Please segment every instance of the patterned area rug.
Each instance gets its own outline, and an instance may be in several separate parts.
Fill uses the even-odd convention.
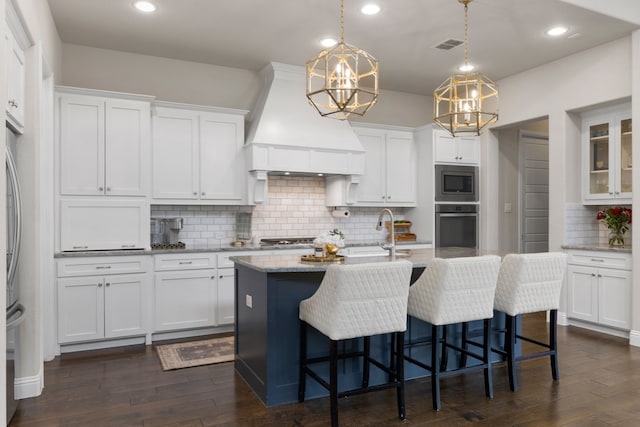
[[[232,336],[217,338],[191,342],[177,343],[157,346],[156,348],[163,370],[171,370],[232,361],[234,360],[234,337]]]

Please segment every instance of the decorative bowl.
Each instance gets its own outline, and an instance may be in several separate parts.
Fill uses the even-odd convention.
[[[336,255],[340,248],[338,246],[331,243],[326,243],[326,244],[327,253],[330,255]]]

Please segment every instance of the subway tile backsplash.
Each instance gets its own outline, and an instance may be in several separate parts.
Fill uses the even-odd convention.
[[[608,206],[588,206],[577,203],[566,203],[566,216],[567,220],[566,231],[566,243],[579,245],[604,244],[608,243],[609,230],[596,219],[597,212]],[[632,225],[630,225],[629,230],[626,234],[625,245],[631,245],[631,229]]]
[[[251,226],[252,234],[261,238],[298,237],[314,237],[333,228],[339,228],[344,234],[347,242],[373,242],[386,240],[386,228],[376,232],[375,227],[381,208],[349,207],[350,217],[332,217],[332,208],[325,206],[325,185],[323,177],[299,177],[269,176],[268,202],[262,205],[250,206],[207,206],[151,205],[151,217],[184,217],[183,229],[179,232],[179,240],[188,246],[205,247],[227,246],[236,239],[236,212],[251,212]],[[398,219],[403,219],[404,208],[393,208],[394,216]]]

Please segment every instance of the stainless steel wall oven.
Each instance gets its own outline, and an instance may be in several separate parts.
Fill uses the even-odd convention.
[[[435,202],[476,202],[479,200],[478,187],[478,168],[474,166],[444,165],[435,165]]]
[[[478,205],[474,204],[435,204],[435,247],[460,247],[479,248],[479,239],[478,226],[479,222]]]

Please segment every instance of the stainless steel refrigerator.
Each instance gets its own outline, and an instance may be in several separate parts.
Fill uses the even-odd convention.
[[[7,240],[6,255],[7,272],[6,289],[7,294],[6,307],[7,349],[6,355],[7,375],[6,393],[7,425],[13,416],[17,407],[17,402],[14,397],[14,383],[15,373],[14,369],[15,345],[14,335],[17,327],[25,318],[25,309],[19,299],[19,288],[18,265],[22,227],[21,218],[21,206],[20,191],[14,153],[15,154],[18,144],[16,136],[10,130],[6,128],[6,165],[7,205],[6,236]]]

